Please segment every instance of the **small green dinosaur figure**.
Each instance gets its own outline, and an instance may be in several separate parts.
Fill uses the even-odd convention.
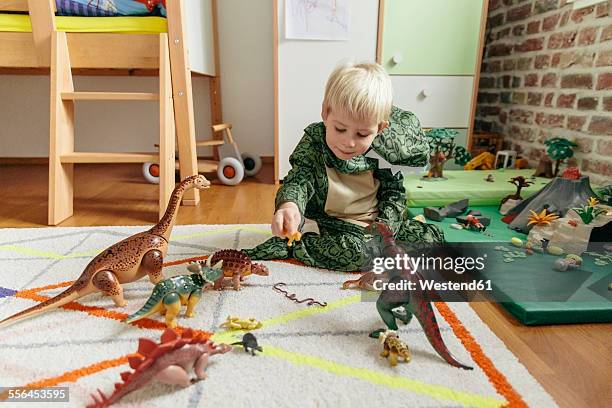
[[[186,318],[195,316],[194,309],[200,300],[204,289],[211,288],[218,279],[222,277],[223,272],[220,262],[212,268],[202,266],[198,264],[189,264],[188,269],[193,273],[189,275],[179,275],[164,280],[156,284],[151,295],[143,307],[139,310],[125,319],[125,323],[131,323],[159,312],[161,314],[165,314],[165,320],[168,328],[175,328],[177,325],[176,318],[180,312],[181,305],[187,305],[187,309],[185,313]]]

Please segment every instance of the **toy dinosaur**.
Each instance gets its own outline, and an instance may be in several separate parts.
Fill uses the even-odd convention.
[[[376,303],[378,313],[389,330],[397,330],[396,317],[408,325],[414,313],[422,327],[430,343],[441,357],[452,366],[468,369],[473,369],[461,363],[452,356],[445,344],[441,335],[433,309],[426,292],[420,290],[420,284],[424,279],[419,271],[403,268],[397,271],[387,270],[390,278],[389,283],[398,283],[402,280],[413,282],[415,290],[400,291],[396,290],[391,293],[387,291],[382,291]],[[395,242],[393,231],[385,224],[381,222],[372,223],[370,228],[376,230],[382,236],[384,248],[383,253],[387,258],[404,257],[405,251]],[[377,338],[384,329],[372,332],[369,336]],[[403,308],[404,313],[394,312],[395,308]]]
[[[233,316],[228,316],[225,322],[220,325],[220,327],[230,330],[254,330],[262,327],[263,325],[261,322],[253,318],[245,319]]]
[[[300,241],[302,236],[302,234],[298,231],[297,231],[290,235],[288,233],[286,236],[288,239],[287,246],[289,247],[293,246],[294,242]]]
[[[252,356],[255,356],[255,350],[260,352],[264,352],[261,346],[259,346],[256,338],[252,333],[245,333],[243,336],[242,341],[233,343],[230,345],[241,345],[244,349],[245,352],[250,352]]]
[[[23,319],[34,316],[59,307],[93,293],[100,292],[111,297],[117,306],[125,306],[122,284],[134,282],[148,275],[151,282],[155,284],[163,279],[162,270],[163,261],[168,249],[168,243],[177,214],[179,205],[184,192],[193,188],[203,189],[210,186],[210,182],[202,175],[197,175],[186,178],[174,189],[166,211],[160,222],[150,229],[127,238],[111,246],[95,257],[86,267],[74,284],[56,296],[48,300],[0,321],[0,328],[4,327]]]
[[[375,291],[374,282],[380,280],[384,280],[386,276],[384,273],[378,273],[372,271],[361,274],[358,279],[344,281],[342,285],[342,289],[345,290],[355,286],[360,289],[371,291]]]
[[[116,383],[114,391],[108,398],[102,391],[98,389],[98,395],[92,394],[94,402],[87,408],[100,408],[107,407],[117,402],[126,395],[145,386],[152,380],[156,380],[168,384],[186,387],[195,382],[206,378],[205,370],[209,357],[215,354],[224,354],[233,348],[225,343],[217,345],[199,335],[195,335],[191,329],[185,330],[181,336],[172,329],[166,329],[161,337],[161,342],[158,344],[148,338],[139,338],[138,356],[129,356],[129,365],[134,371],[121,373],[122,383]],[[193,368],[196,378],[190,378],[190,372]]]
[[[403,358],[405,362],[409,362],[411,359],[411,354],[409,348],[404,342],[400,340],[396,333],[392,331],[387,330],[379,334],[379,339],[383,346],[383,350],[380,355],[380,356],[388,359],[391,366],[396,366],[398,362],[398,357]]]
[[[179,275],[164,280],[156,284],[151,295],[143,307],[135,313],[129,316],[125,320],[126,323],[131,323],[159,312],[161,315],[165,314],[166,327],[173,328],[177,326],[176,318],[180,311],[181,305],[187,305],[187,309],[185,313],[186,318],[195,316],[194,309],[200,300],[202,295],[202,291],[208,287],[211,289],[215,281],[219,279],[222,275],[221,265],[219,263],[212,268],[197,266],[196,272],[189,275]]]
[[[207,261],[208,264],[215,264],[220,261],[223,261],[223,276],[215,282],[214,288],[217,290],[222,290],[225,277],[232,280],[234,290],[241,290],[241,282],[249,275],[254,274],[268,277],[269,273],[268,269],[264,264],[253,263],[248,255],[242,251],[231,249],[226,249],[215,252]]]

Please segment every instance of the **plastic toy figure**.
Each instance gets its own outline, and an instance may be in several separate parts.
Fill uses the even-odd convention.
[[[560,164],[566,159],[573,157],[574,153],[573,149],[578,146],[577,144],[564,138],[557,137],[546,140],[544,143],[547,147],[547,154],[551,159],[555,160],[555,165],[553,175],[555,178],[558,175]]]
[[[225,322],[220,325],[220,327],[230,330],[254,330],[262,327],[263,325],[261,322],[253,318],[245,319],[233,316],[228,316]]]
[[[245,333],[243,336],[242,341],[233,343],[230,345],[241,345],[244,349],[245,352],[250,352],[252,356],[255,356],[255,351],[263,352],[262,346],[259,346],[256,337],[251,333]]]
[[[462,166],[466,164],[471,158],[471,154],[462,146],[456,146],[454,140],[458,133],[455,129],[436,128],[430,130],[425,133],[428,138],[431,152],[429,161],[430,169],[427,176],[422,177],[425,179],[444,179],[443,174],[443,170],[445,162],[455,157],[455,163]]]
[[[379,339],[383,346],[383,350],[379,356],[387,358],[391,366],[396,366],[398,362],[398,357],[403,358],[405,362],[409,362],[411,359],[411,354],[409,348],[404,342],[400,340],[396,332],[387,330],[380,333]]]
[[[467,210],[469,203],[469,199],[465,199],[455,202],[451,203],[443,207],[428,207],[424,208],[423,213],[426,218],[436,221],[441,221],[447,217],[454,217],[458,215],[462,214]]]
[[[413,282],[416,290],[394,291],[382,291],[376,303],[377,310],[387,329],[397,331],[398,329],[396,318],[408,325],[414,314],[422,327],[430,343],[436,351],[446,362],[455,367],[471,370],[472,368],[456,360],[449,351],[442,338],[433,309],[426,292],[419,290],[423,277],[419,271],[407,269],[386,272],[390,275],[389,283],[397,283],[403,280]],[[395,241],[392,231],[383,223],[376,223],[371,227],[376,229],[382,237],[384,248],[384,256],[391,258],[398,256],[403,257],[406,253]],[[382,329],[371,332],[370,337],[377,338],[386,329]],[[397,307],[403,309],[403,313],[396,311]]]
[[[484,231],[486,228],[480,221],[478,218],[472,215],[467,215],[466,220],[467,218],[467,229],[473,229],[479,231]]]
[[[352,286],[356,286],[357,288],[366,290],[371,291],[375,291],[374,282],[378,280],[385,280],[386,275],[381,273],[381,274],[370,271],[362,274],[358,279],[350,280],[343,282],[342,287],[343,290],[351,288]]]
[[[131,323],[152,315],[156,313],[165,314],[165,321],[168,328],[175,328],[177,325],[176,318],[180,312],[181,305],[187,305],[187,309],[185,313],[185,317],[193,317],[195,314],[194,309],[200,300],[202,295],[202,291],[213,286],[214,282],[220,279],[223,273],[221,269],[221,263],[212,268],[204,268],[200,267],[199,271],[190,275],[181,275],[172,277],[164,280],[156,284],[151,295],[142,308],[125,319],[125,323]]]
[[[145,386],[153,379],[163,383],[185,387],[206,378],[205,370],[210,356],[227,353],[233,348],[226,344],[216,345],[210,341],[194,334],[191,329],[185,330],[181,336],[171,329],[167,329],[161,336],[161,342],[158,344],[147,338],[139,339],[138,355],[129,356],[129,365],[134,371],[121,373],[122,383],[116,383],[114,392],[108,397],[98,389],[98,395],[92,395],[94,402],[87,408],[100,408],[107,407],[117,402],[126,395]],[[196,378],[190,378],[189,372],[192,368],[195,373]]]
[[[471,211],[465,216],[460,216],[456,217],[456,220],[463,225],[465,229],[471,230],[475,230],[480,232],[486,230],[486,228],[490,223],[490,218],[486,217],[480,217],[480,212],[476,211]]]
[[[185,191],[194,188],[202,189],[210,187],[210,183],[203,175],[195,175],[187,178],[174,189],[166,211],[159,223],[149,230],[129,237],[106,249],[91,261],[73,285],[58,295],[48,300],[5,319],[0,322],[0,328],[21,320],[59,307],[93,293],[100,292],[111,297],[117,306],[125,306],[122,284],[134,282],[145,276],[149,277],[150,281],[155,284],[163,280],[162,266],[168,248],[168,244],[173,226],[175,222],[180,202]]]
[[[268,268],[262,264],[252,262],[250,257],[245,252],[232,249],[226,249],[215,252],[209,259],[208,263],[214,265],[221,261],[223,262],[223,276],[215,282],[214,289],[220,291],[223,287],[223,283],[226,278],[232,280],[234,290],[242,290],[241,282],[248,276],[252,274],[263,276],[268,276],[269,272]]]

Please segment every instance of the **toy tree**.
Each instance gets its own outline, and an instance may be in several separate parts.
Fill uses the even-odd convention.
[[[453,158],[456,164],[463,166],[471,159],[470,153],[462,146],[456,146],[454,140],[458,133],[455,129],[436,128],[428,131],[426,133],[431,151],[429,162],[430,168],[427,178],[443,178],[444,163]]]
[[[573,148],[577,147],[577,144],[567,139],[557,137],[547,140],[543,143],[547,146],[547,153],[549,157],[555,161],[555,166],[553,175],[555,178],[558,174],[559,168],[561,163],[566,159],[573,157],[574,153]]]
[[[522,199],[521,195],[520,195],[522,188],[527,187],[533,184],[533,182],[532,181],[528,181],[522,176],[518,176],[510,179],[508,182],[515,185],[517,188],[517,190],[513,198],[516,199]]]

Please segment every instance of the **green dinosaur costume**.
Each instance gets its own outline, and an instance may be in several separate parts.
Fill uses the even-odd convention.
[[[328,215],[326,206],[330,184],[328,177],[330,167],[341,175],[356,175],[370,170],[379,185],[376,195],[377,203],[376,221],[382,221],[391,227],[397,240],[411,242],[444,242],[443,231],[432,225],[406,218],[406,196],[401,172],[394,175],[389,168],[379,168],[379,160],[362,155],[357,156],[348,161],[337,158],[326,144],[324,122],[308,125],[303,137],[290,157],[291,168],[276,196],[276,209],[284,202],[295,202],[304,218],[315,220],[321,234],[307,232],[293,247],[288,247],[285,239],[274,237],[252,249],[243,250],[253,259],[265,260],[294,258],[309,266],[348,271],[359,271],[370,256],[364,256],[366,235],[364,226]],[[391,164],[414,167],[425,167],[429,158],[429,147],[415,114],[393,107],[388,127],[374,139],[371,149]]]

